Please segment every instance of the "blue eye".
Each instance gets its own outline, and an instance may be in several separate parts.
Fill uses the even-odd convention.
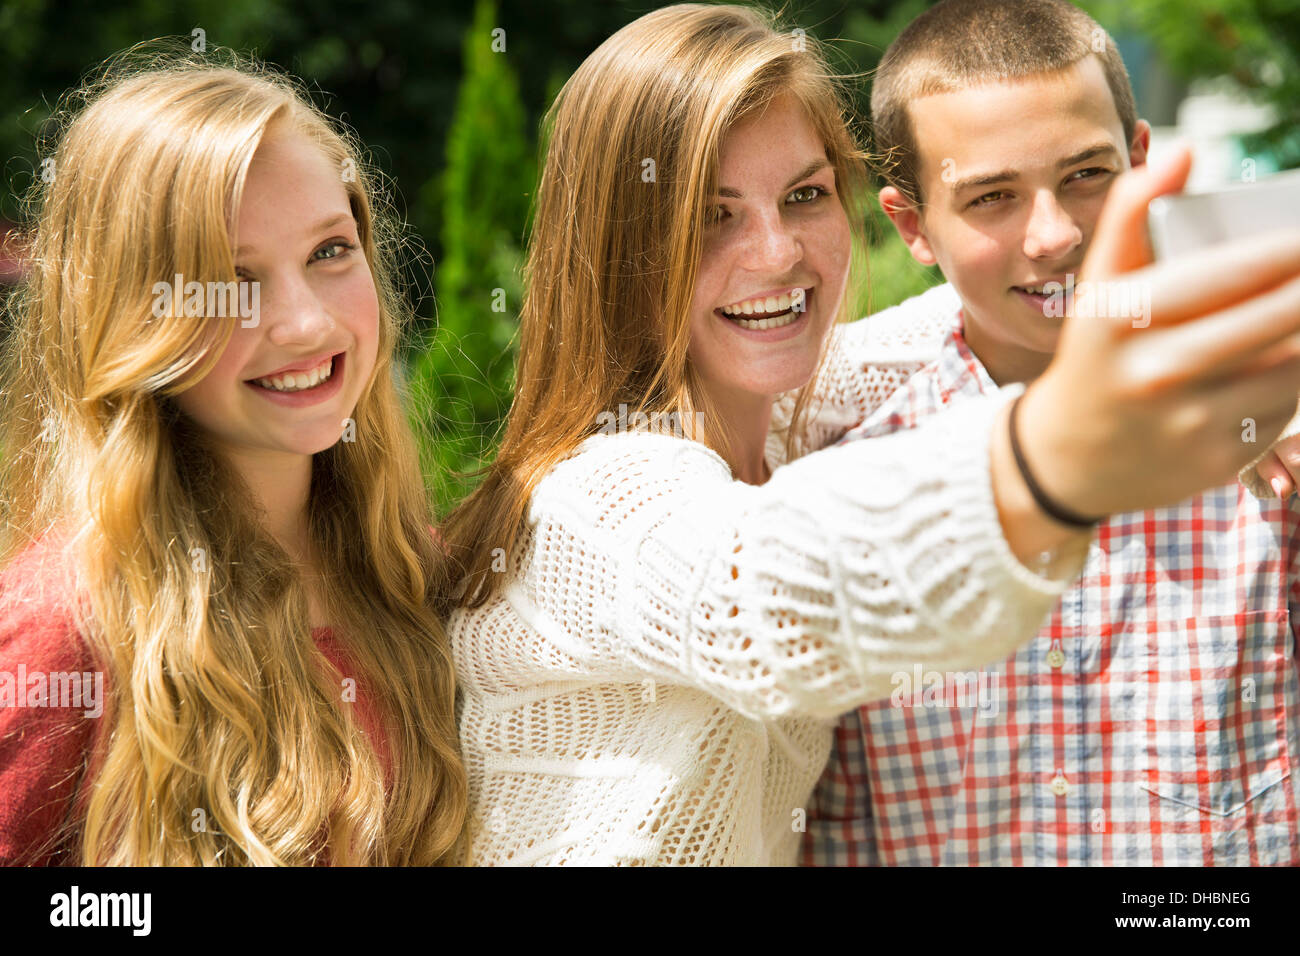
[[[331,241],[322,247],[313,254],[314,261],[323,261],[338,258],[347,251],[351,251],[356,247],[352,244],[344,241]],[[322,256],[321,254],[331,250],[343,250],[332,255]]]

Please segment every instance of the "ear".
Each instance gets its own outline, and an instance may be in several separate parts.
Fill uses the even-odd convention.
[[[1130,145],[1130,165],[1135,168],[1145,164],[1150,146],[1151,128],[1146,120],[1139,119],[1135,125],[1133,141]]]
[[[896,187],[886,186],[880,191],[879,200],[882,209],[891,221],[916,261],[927,266],[935,265],[937,260],[924,233],[924,226],[920,212]]]

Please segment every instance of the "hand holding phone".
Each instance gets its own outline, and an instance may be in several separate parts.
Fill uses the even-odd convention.
[[[1191,156],[1181,149],[1167,163],[1131,169],[1118,179],[1108,195],[1078,282],[1107,290],[1092,301],[1100,308],[1066,317],[1052,363],[1024,392],[1020,415],[1021,434],[1034,436],[1028,459],[1037,479],[1065,509],[1088,517],[1161,507],[1224,483],[1256,455],[1256,445],[1242,440],[1243,420],[1252,419],[1259,444],[1271,444],[1294,415],[1300,390],[1300,217],[1282,215],[1279,229],[1262,222],[1250,233],[1152,265],[1148,240],[1149,206],[1184,186]],[[1152,307],[1135,323],[1123,297],[1109,294],[1111,284],[1144,290]]]
[[[1149,208],[1149,222],[1152,245],[1157,259],[1164,260],[1177,257],[1197,249],[1273,230],[1300,225],[1300,169],[1273,175],[1252,183],[1238,184],[1211,192],[1163,196],[1152,201]]]
[[[1199,248],[1215,245],[1255,233],[1300,224],[1300,171],[1289,171],[1251,183],[1239,184],[1213,192],[1160,197],[1152,201],[1149,208],[1150,233],[1153,249],[1160,260],[1175,258]],[[1258,498],[1287,497],[1295,491],[1300,477],[1300,414],[1300,410],[1283,431],[1278,443],[1267,449],[1238,473],[1239,480]]]

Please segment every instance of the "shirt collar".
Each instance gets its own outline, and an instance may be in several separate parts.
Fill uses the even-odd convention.
[[[972,352],[964,336],[964,310],[958,309],[953,325],[941,346],[936,367],[937,379],[945,404],[955,394],[976,395],[997,394],[998,388],[981,361]]]

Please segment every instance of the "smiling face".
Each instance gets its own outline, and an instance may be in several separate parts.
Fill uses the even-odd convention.
[[[787,95],[775,98],[765,111],[736,123],[723,140],[719,160],[719,192],[709,216],[691,311],[690,356],[712,398],[725,409],[770,402],[772,395],[806,384],[815,369],[822,343],[841,304],[850,258],[850,229],[836,191],[836,178],[817,133],[797,100]]]
[[[923,206],[919,216],[891,186],[881,192],[881,202],[919,262],[938,265],[962,297],[967,339],[996,382],[1028,380],[1043,371],[1055,350],[1063,319],[1044,314],[1045,297],[1033,291],[1079,270],[1110,186],[1122,170],[1144,162],[1150,127],[1140,121],[1132,144],[1126,143],[1122,125],[1099,60],[1087,55],[1069,69],[918,98],[908,108],[918,152],[918,178]]]
[[[267,131],[249,167],[234,237],[236,268],[242,282],[259,283],[257,324],[237,323],[221,358],[201,381],[175,398],[181,410],[206,430],[234,462],[290,463],[333,446],[342,436],[344,418],[350,418],[376,362],[379,311],[376,291],[338,169],[309,138],[279,123]],[[209,323],[232,320],[207,317]]]

